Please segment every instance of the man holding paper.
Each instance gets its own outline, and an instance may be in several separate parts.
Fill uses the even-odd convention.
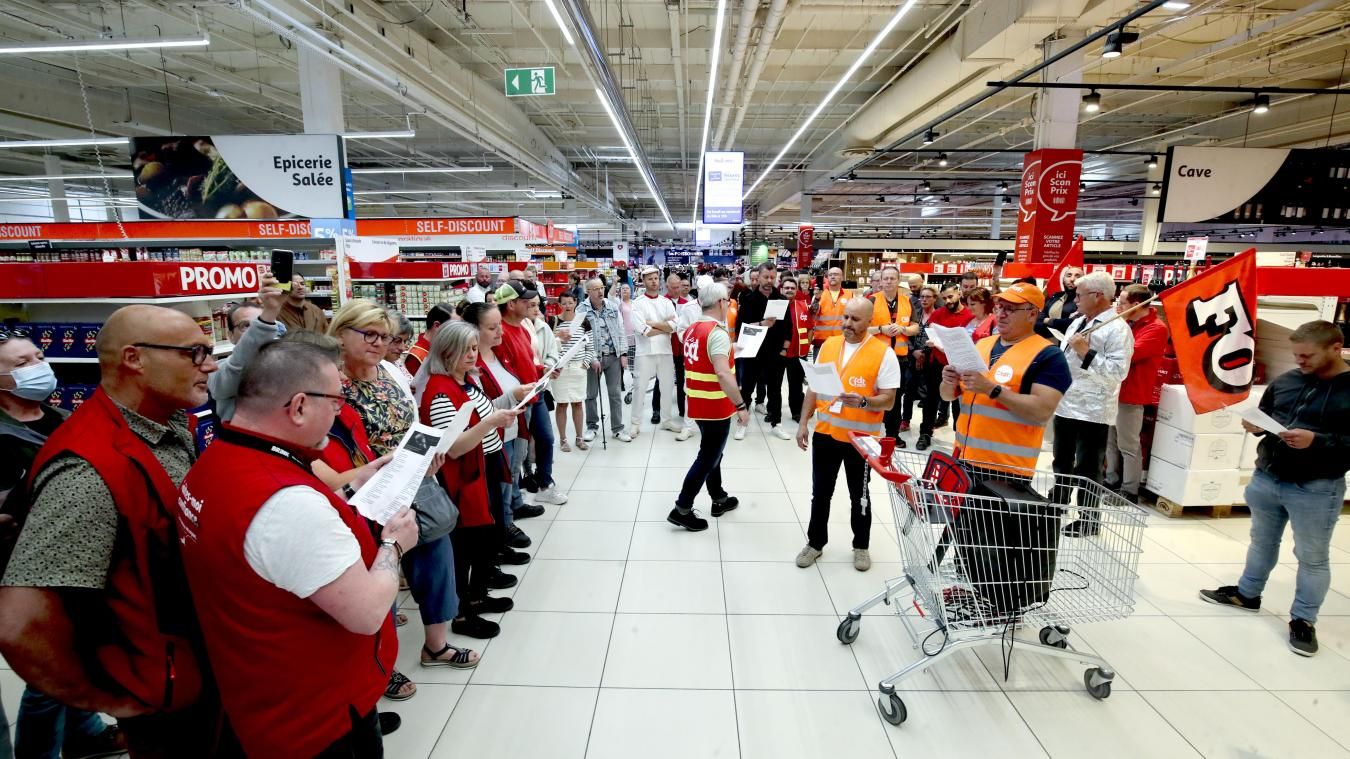
[[[788,430],[781,428],[783,359],[781,351],[788,338],[790,325],[786,318],[787,301],[776,289],[776,269],[771,262],[760,265],[757,289],[742,294],[738,318],[743,333],[745,325],[758,324],[768,329],[759,351],[744,354],[738,370],[742,395],[748,400],[754,395],[757,385],[762,382],[767,386],[767,407],[765,419],[775,436],[785,440],[792,440],[792,435]],[[735,434],[737,439],[743,438],[745,426],[740,426]]]
[[[828,519],[839,470],[843,466],[850,496],[855,570],[866,571],[871,567],[869,548],[872,517],[868,492],[869,465],[853,445],[848,434],[854,431],[876,436],[883,434],[883,413],[892,406],[902,377],[897,357],[889,347],[868,335],[874,307],[866,298],[851,299],[843,311],[843,336],[828,338],[819,351],[815,364],[818,369],[831,368],[838,374],[839,387],[844,391],[836,395],[820,394],[814,371],[807,374],[811,388],[807,392],[796,438],[798,446],[805,451],[809,440],[812,453],[812,492],[808,542],[795,559],[798,567],[809,568],[821,555],[828,538]],[[813,411],[817,418],[814,434],[810,434],[809,423]]]

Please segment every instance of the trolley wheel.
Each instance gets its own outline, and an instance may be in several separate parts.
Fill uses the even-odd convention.
[[[1092,668],[1085,671],[1084,676],[1084,681],[1087,692],[1095,699],[1100,700],[1108,698],[1111,693],[1111,681],[1107,680],[1093,685],[1094,676],[1100,675],[1101,671],[1099,668]]]
[[[1051,638],[1054,628],[1047,626],[1040,629],[1039,634],[1039,640],[1041,644],[1056,647],[1065,650],[1068,646],[1068,642],[1066,638],[1062,637],[1052,642]]]
[[[860,632],[860,620],[846,616],[840,623],[837,629],[837,638],[842,644],[849,645],[856,641]]]
[[[887,722],[893,725],[900,725],[907,720],[907,710],[903,701],[896,693],[881,695],[878,700],[878,708],[881,715]]]

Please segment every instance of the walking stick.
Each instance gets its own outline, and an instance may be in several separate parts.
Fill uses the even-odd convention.
[[[603,361],[602,364],[602,369],[597,372],[597,395],[596,402],[599,410],[602,445],[602,450],[607,450],[607,429],[605,415],[605,406],[607,402],[605,395],[605,386],[603,374]]]

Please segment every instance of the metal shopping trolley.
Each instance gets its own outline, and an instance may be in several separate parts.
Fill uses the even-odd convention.
[[[1115,673],[1102,658],[1075,649],[1069,644],[1070,625],[1126,618],[1134,609],[1134,587],[1142,546],[1145,511],[1097,483],[1078,477],[1039,471],[1014,472],[958,460],[941,453],[926,454],[894,449],[894,442],[852,433],[853,442],[877,474],[887,481],[902,558],[902,577],[887,580],[884,589],[849,611],[836,630],[839,641],[847,645],[858,639],[863,612],[881,603],[893,606],[923,657],[879,682],[878,709],[885,720],[899,726],[908,716],[894,684],[963,649],[984,645],[1003,645],[1018,628],[1039,628],[1039,645],[1025,642],[1026,651],[1085,663],[1084,684],[1092,698],[1107,699]]]

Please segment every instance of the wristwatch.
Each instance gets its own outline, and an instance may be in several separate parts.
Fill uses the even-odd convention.
[[[991,399],[995,399],[999,397],[1004,389],[1002,385],[996,385],[990,390],[989,395]]]
[[[868,399],[866,396],[862,396],[859,408],[862,409],[866,409],[868,406]]]
[[[341,492],[345,499],[349,500],[355,496],[356,491],[349,483],[343,485]]]

